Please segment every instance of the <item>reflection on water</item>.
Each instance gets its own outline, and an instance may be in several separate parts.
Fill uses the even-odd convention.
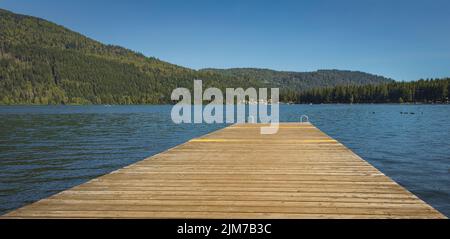
[[[171,106],[0,106],[0,214],[94,178],[157,153],[193,138],[225,126],[221,124],[172,124],[170,117]],[[280,110],[280,121],[299,121],[302,114],[308,115],[311,121],[327,134],[339,140],[393,179],[447,215],[450,215],[450,134],[450,123],[446,120],[450,114],[450,106],[446,105],[281,105]]]

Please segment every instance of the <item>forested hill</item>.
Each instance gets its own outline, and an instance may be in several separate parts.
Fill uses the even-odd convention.
[[[298,91],[302,91],[313,88],[317,88],[338,85],[362,85],[388,83],[394,81],[381,76],[355,71],[331,70],[320,70],[312,72],[301,72],[277,71],[268,69],[246,68],[216,69],[209,68],[207,69],[203,69],[202,71],[214,72],[229,76],[248,78],[254,78],[268,85],[281,88],[292,89]]]
[[[192,79],[203,79],[205,87],[213,86],[222,89],[229,87],[282,87],[282,95],[290,95],[294,92],[320,87],[328,87],[340,85],[363,85],[390,81],[385,78],[364,73],[332,70],[306,73],[282,72],[260,69],[202,70],[198,71],[168,63],[118,46],[106,45],[63,27],[42,19],[13,13],[0,8],[0,104],[89,104],[147,104],[170,103],[170,92],[177,87],[192,88]]]

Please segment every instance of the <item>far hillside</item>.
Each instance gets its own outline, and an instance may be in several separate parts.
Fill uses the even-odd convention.
[[[361,85],[387,83],[393,81],[383,77],[361,72],[333,70],[322,70],[314,72],[287,72],[264,69],[243,68],[222,70],[214,69],[195,70],[180,66],[138,53],[120,46],[107,45],[44,19],[23,15],[0,9],[0,104],[158,104],[171,103],[170,96],[173,89],[179,87],[192,88],[193,79],[202,79],[205,87],[217,87],[223,90],[228,87],[257,87],[281,87],[281,100],[308,89],[349,85]]]
[[[277,71],[268,69],[248,68],[215,69],[214,69],[210,68],[201,70],[202,71],[218,73],[228,76],[244,78],[255,79],[269,86],[285,89],[291,89],[299,91],[302,91],[313,88],[341,85],[358,85],[377,84],[393,82],[393,80],[380,76],[357,71],[337,70],[321,70],[310,72]]]

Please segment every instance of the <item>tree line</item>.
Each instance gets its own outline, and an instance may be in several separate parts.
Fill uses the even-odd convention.
[[[395,82],[383,84],[371,85],[363,85],[359,86],[349,85],[332,87],[318,88],[302,92],[286,91],[281,97],[283,102],[302,103],[449,103],[450,82],[450,78],[444,79],[422,79],[417,81],[407,82]]]
[[[153,57],[146,57],[141,54],[119,46],[106,45],[43,19],[17,14],[0,9],[0,104],[160,104],[173,103],[170,98],[172,90],[178,87],[183,87],[192,90],[194,79],[202,79],[204,88],[215,87],[225,92],[225,88],[250,87],[280,88],[280,101],[298,103],[361,103],[448,102],[448,80],[422,80],[415,82],[399,83],[383,77],[355,71],[323,70],[312,72],[291,72],[249,68],[195,70],[168,63]]]

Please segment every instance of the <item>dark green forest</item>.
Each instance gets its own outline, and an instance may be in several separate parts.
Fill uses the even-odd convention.
[[[293,72],[251,68],[211,69],[195,70],[179,66],[117,46],[103,44],[63,27],[42,19],[13,13],[0,8],[0,104],[158,104],[171,103],[170,96],[172,90],[177,87],[192,88],[193,79],[202,79],[205,87],[216,87],[223,90],[228,87],[238,88],[261,87],[280,87],[280,101],[298,103],[402,103],[407,102],[440,103],[448,102],[449,79],[423,80],[412,82],[396,82],[384,77],[356,71],[328,70],[321,70],[313,72]]]
[[[141,54],[119,46],[106,45],[63,27],[39,18],[17,14],[0,9],[0,104],[156,104],[171,103],[170,96],[173,89],[177,87],[193,88],[193,79],[202,79],[205,87],[216,87],[223,90],[228,87],[238,88],[261,87],[280,87],[281,100],[288,100],[304,91],[318,88],[351,85],[385,84],[394,81],[383,77],[356,71],[322,70],[314,72],[286,72],[263,69],[245,68],[221,70],[217,69],[194,70],[165,62],[153,57],[147,57]]]
[[[154,104],[170,102],[170,92],[177,87],[183,87],[192,88],[192,79],[203,79],[205,87],[213,86],[223,88],[227,85],[240,85],[247,87],[258,84],[254,80],[233,78],[210,72],[199,72],[162,61],[155,58],[150,58],[118,46],[105,45],[62,27],[44,20],[37,18],[16,14],[0,9],[0,103],[5,104]]]
[[[320,88],[313,89],[302,92],[291,91],[290,93],[284,95],[284,101],[288,102],[303,103],[449,103],[450,82],[450,78],[445,79],[431,79],[408,82],[396,82],[381,84],[356,86],[352,85]]]
[[[334,70],[320,70],[313,72],[300,72],[278,71],[267,69],[243,68],[233,68],[229,69],[205,69],[202,71],[210,71],[222,74],[222,75],[243,78],[255,78],[272,87],[280,88],[286,90],[304,91],[309,89],[340,85],[356,85],[379,84],[393,81],[384,77],[356,71]]]

